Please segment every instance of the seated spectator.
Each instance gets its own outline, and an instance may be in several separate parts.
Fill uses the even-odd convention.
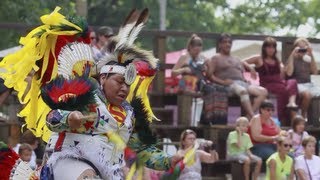
[[[292,130],[291,128],[288,132],[288,135],[292,142],[293,146],[293,156],[296,157],[297,157],[303,154],[304,152],[304,150],[302,146],[302,140],[309,135],[305,130],[305,124],[306,122],[304,118],[300,116],[296,116],[293,120],[292,125]]]
[[[276,145],[275,143],[278,138],[281,131],[281,130],[276,124],[272,118],[272,115],[274,111],[274,106],[271,102],[267,101],[265,101],[261,104],[260,109],[260,114],[254,116],[250,122],[249,133],[251,137],[251,139],[254,145],[251,149],[252,153],[257,156],[263,159],[264,160],[268,159],[270,155],[276,152]]]
[[[18,153],[21,160],[26,162],[30,163],[32,155],[32,151],[33,151],[32,147],[28,144],[26,143],[24,143],[20,145],[19,148]]]
[[[302,146],[303,146],[305,153],[304,155],[301,155],[295,159],[295,170],[299,180],[316,180],[320,179],[320,168],[319,163],[320,165],[320,158],[317,156],[313,154],[315,154],[315,150],[316,140],[313,136],[309,136],[305,138],[304,138],[302,142]]]
[[[283,65],[276,55],[277,51],[276,46],[277,48],[277,43],[275,39],[271,37],[267,37],[264,41],[262,46],[261,55],[257,55],[250,58],[244,60],[244,62],[250,71],[253,78],[257,77],[257,71],[259,74],[260,85],[267,89],[269,93],[275,94],[277,99],[277,107],[278,117],[282,123],[282,125],[288,125],[291,123],[286,120],[289,119],[289,115],[286,110],[286,106],[287,107],[297,108],[296,101],[296,97],[298,92],[297,87],[297,83],[294,79],[289,80],[285,80],[284,75],[284,70]],[[250,66],[252,63],[255,67]]]
[[[207,60],[202,54],[201,56],[202,47],[202,43],[203,43],[201,38],[195,34],[193,34],[188,41],[187,46],[187,54],[182,55],[174,66],[172,70],[172,76],[174,77],[182,74],[182,78],[179,83],[179,87],[181,91],[190,91],[192,92],[199,91],[199,87],[197,87],[197,85],[198,81],[204,78],[203,73],[204,69],[204,65]]]
[[[314,85],[311,81],[310,75],[313,74],[315,75],[318,74],[317,64],[316,64],[315,60],[311,46],[309,42],[306,38],[298,38],[294,43],[294,48],[288,59],[286,66],[286,72],[287,76],[295,79],[298,83],[298,90],[301,97],[301,104],[302,116],[307,119],[307,114],[310,103],[312,97],[320,96],[320,88]]]
[[[267,171],[266,172],[266,179],[269,180],[280,180],[284,179],[289,180],[293,180],[294,176],[293,159],[287,154],[290,152],[290,148],[292,147],[291,141],[290,139],[283,136],[282,136],[278,138],[277,143],[277,152],[276,152],[270,156],[266,162]]]
[[[254,176],[253,180],[257,180],[260,173],[261,166],[262,162],[261,158],[256,156],[251,153],[250,148],[253,146],[250,137],[247,133],[249,122],[249,120],[245,117],[241,117],[236,120],[236,130],[229,133],[227,141],[227,151],[228,159],[233,160],[239,161],[240,163],[244,163],[243,169],[245,177],[245,180],[249,180],[250,178],[250,168],[251,162],[255,162],[256,164],[255,170],[253,176]]]
[[[208,153],[202,150],[197,149],[195,155],[195,162],[190,166],[185,166],[180,175],[179,180],[201,180],[201,162],[208,163],[212,163],[218,160],[219,158],[217,153],[214,149],[210,148],[210,153]],[[177,154],[181,154],[184,155],[189,149],[194,147],[196,144],[196,133],[192,130],[188,129],[184,131],[183,131],[180,138],[180,148]],[[205,146],[212,147],[212,141],[205,141]]]
[[[218,41],[218,53],[212,57],[210,61],[208,62],[208,66],[206,74],[209,80],[215,83],[222,85],[227,86],[230,91],[230,95],[236,95],[240,98],[241,104],[244,109],[246,113],[246,116],[250,119],[253,117],[254,113],[259,107],[262,101],[266,98],[267,94],[267,90],[262,87],[248,84],[244,78],[243,74],[244,70],[244,64],[239,59],[234,57],[230,55],[232,43],[232,37],[228,34],[222,34]],[[251,105],[250,96],[255,96],[253,103]]]
[[[179,75],[183,75],[179,83],[179,90],[185,92],[195,92],[200,91],[200,81],[204,79],[203,73],[204,69],[204,64],[207,59],[201,54],[202,48],[202,43],[203,43],[201,38],[195,34],[193,34],[188,41],[187,46],[187,54],[182,55],[174,66],[172,70],[172,76],[174,77]],[[193,102],[191,110],[192,111],[191,115],[192,119],[192,126],[196,126],[200,120],[201,113],[203,108],[203,102],[202,98],[194,98],[192,102]]]
[[[29,144],[32,148],[32,154],[31,159],[29,163],[32,168],[36,168],[37,166],[36,161],[37,157],[35,152],[33,151],[38,147],[39,141],[38,139],[29,129],[22,134],[21,140],[21,144],[17,144],[13,149],[16,153],[19,153],[19,148],[21,145],[22,144]]]

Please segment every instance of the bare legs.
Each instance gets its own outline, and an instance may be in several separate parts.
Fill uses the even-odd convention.
[[[301,115],[305,118],[307,118],[308,109],[311,102],[312,96],[310,93],[311,92],[305,91],[304,90],[301,94]]]
[[[248,88],[248,90],[249,94],[254,96],[255,97],[252,105],[253,112],[256,112],[259,108],[262,102],[267,98],[268,92],[265,88],[258,86],[254,86],[250,85]]]
[[[249,180],[250,178],[250,172],[251,158],[248,157],[244,162],[243,166],[243,170],[245,178],[245,180]],[[253,174],[253,180],[258,180],[258,176],[259,178],[262,162],[262,161],[260,158],[256,163],[256,164]]]

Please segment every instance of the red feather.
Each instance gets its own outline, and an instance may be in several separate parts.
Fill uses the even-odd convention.
[[[134,64],[137,70],[137,73],[141,76],[151,76],[155,75],[156,71],[155,69],[151,68],[149,64],[145,61],[141,60],[139,61],[134,61]]]
[[[87,81],[83,81],[80,79],[76,80],[68,81],[66,80],[62,81],[62,84],[52,86],[48,92],[48,94],[55,103],[62,102],[60,101],[66,102],[69,98],[74,97],[87,93],[90,89],[91,88]]]
[[[0,153],[0,179],[9,179],[11,171],[13,168],[16,162],[19,158],[18,154],[14,152],[10,147],[9,149],[5,150],[1,150]]]

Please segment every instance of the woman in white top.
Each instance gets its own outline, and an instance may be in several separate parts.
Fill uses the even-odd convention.
[[[317,156],[313,154],[315,154],[315,150],[316,140],[313,136],[309,136],[305,138],[304,138],[302,142],[302,146],[303,146],[305,153],[305,154],[300,156],[295,159],[295,170],[299,180],[319,180],[320,178],[320,168],[319,163],[320,165],[320,158]]]
[[[179,177],[179,180],[201,180],[201,162],[208,163],[213,163],[219,159],[217,152],[213,149],[210,150],[210,154],[200,149],[196,150],[195,158],[195,162],[190,166],[186,166],[182,171]],[[195,146],[196,142],[196,134],[193,130],[187,129],[186,130],[182,132],[180,139],[180,150],[176,153],[179,154],[186,154],[187,151],[191,148]],[[204,145],[207,146],[212,146],[212,141],[205,141]]]

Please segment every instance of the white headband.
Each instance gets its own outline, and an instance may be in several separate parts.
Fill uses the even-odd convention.
[[[136,73],[137,74],[135,66],[131,63],[125,67],[124,66],[116,65],[105,65],[101,68],[100,73],[100,74],[104,74],[115,73],[123,75],[125,79],[125,83],[129,85],[131,85],[134,81],[136,77]]]

